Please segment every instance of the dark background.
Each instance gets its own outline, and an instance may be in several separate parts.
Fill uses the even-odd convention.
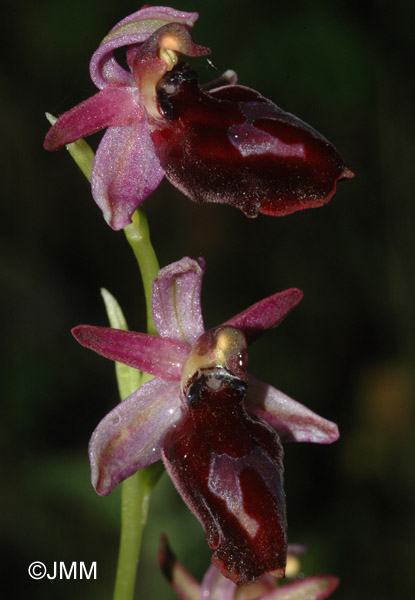
[[[287,2],[216,0],[205,2],[180,1],[173,7],[201,12],[194,33],[195,41],[212,48],[212,67],[203,58],[193,61],[203,80],[232,67],[238,72],[240,83],[254,88],[317,128],[337,146],[357,178],[342,183],[329,206],[279,219],[264,216],[250,221],[233,208],[217,205],[196,206],[166,182],[144,204],[161,266],[187,255],[207,258],[203,303],[206,326],[213,327],[262,297],[294,285],[304,290],[304,300],[282,325],[257,342],[250,350],[250,371],[340,425],[341,438],[334,446],[286,445],[286,484],[290,540],[309,546],[301,565],[305,574],[334,573],[342,578],[336,599],[409,599],[413,590],[413,429],[411,365],[414,361],[413,300],[410,267],[414,257],[414,204],[411,200],[413,160],[410,133],[413,128],[413,95],[408,85],[411,23],[405,2],[306,0]],[[105,499],[96,496],[90,484],[87,445],[91,431],[118,399],[112,364],[78,347],[68,331],[78,323],[107,324],[98,288],[105,286],[119,299],[132,329],[145,329],[143,294],[135,262],[122,232],[115,233],[106,225],[91,198],[89,187],[65,151],[49,155],[41,146],[48,127],[43,111],[60,114],[96,91],[88,76],[89,57],[115,22],[138,9],[136,2],[95,0],[37,1],[5,2],[2,30],[4,67],[0,87],[3,153],[1,241],[2,357],[1,479],[2,587],[5,598],[111,599],[117,553],[119,518],[119,489]],[[137,599],[174,598],[158,569],[156,554],[160,532],[165,531],[181,561],[200,579],[210,560],[200,527],[174,490],[166,475],[155,490],[145,536]],[[26,567],[36,559],[52,566],[54,561],[97,561],[97,581],[31,581]]]

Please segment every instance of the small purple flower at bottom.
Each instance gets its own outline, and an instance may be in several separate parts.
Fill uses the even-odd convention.
[[[106,357],[154,375],[154,379],[145,384],[110,412],[100,423],[90,439],[90,457],[93,485],[99,494],[106,495],[121,481],[140,469],[162,458],[169,474],[184,500],[203,525],[209,547],[215,550],[211,561],[236,584],[249,583],[270,572],[279,578],[284,575],[287,545],[286,536],[285,497],[283,487],[282,442],[299,441],[330,443],[338,438],[337,426],[319,416],[274,388],[246,373],[247,346],[271,327],[275,327],[302,298],[301,290],[289,289],[266,298],[214,329],[205,331],[199,300],[205,261],[184,258],[162,269],[153,284],[152,311],[159,337],[109,328],[84,325],[74,328],[73,334],[80,343]]]
[[[284,585],[278,585],[276,579],[267,574],[254,584],[239,586],[225,578],[215,566],[211,565],[204,576],[200,585],[177,560],[171,550],[166,537],[162,536],[159,558],[160,566],[164,575],[181,600],[322,600],[330,595],[340,585],[337,576],[327,575],[321,575],[300,579]],[[288,551],[292,553],[289,546]]]
[[[165,174],[171,183],[196,202],[226,203],[238,208],[250,218],[261,213],[280,216],[327,203],[335,192],[338,181],[353,176],[334,146],[314,129],[293,115],[283,110],[254,90],[236,84],[236,75],[232,70],[208,85],[199,85],[197,74],[180,56],[200,57],[210,53],[209,49],[196,44],[190,34],[199,14],[178,11],[171,8],[147,5],[140,10],[122,20],[109,32],[91,58],[90,67],[91,78],[99,90],[95,95],[63,114],[47,134],[44,145],[47,150],[54,150],[103,129],[107,130],[98,148],[92,171],[92,194],[109,225],[117,230],[129,225],[134,210],[158,187]],[[114,51],[126,47],[127,71],[116,61]]]

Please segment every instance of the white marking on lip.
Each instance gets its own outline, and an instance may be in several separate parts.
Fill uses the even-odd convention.
[[[305,149],[303,144],[299,143],[289,144],[268,133],[261,130],[249,123],[245,123],[240,125],[233,125],[228,129],[227,134],[231,142],[239,151],[241,155],[245,157],[253,155],[272,154],[279,156],[282,158],[293,157],[305,159]]]
[[[235,459],[224,454],[222,455],[214,455],[211,462],[208,482],[208,486],[211,491],[225,502],[228,509],[236,518],[252,539],[257,533],[260,526],[258,521],[246,513],[243,507],[243,496],[239,480],[240,471],[245,465],[243,460]]]

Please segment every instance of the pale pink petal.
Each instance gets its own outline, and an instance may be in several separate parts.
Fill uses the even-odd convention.
[[[285,317],[301,300],[303,296],[303,291],[293,288],[275,294],[256,303],[247,309],[227,321],[223,325],[231,325],[243,331],[247,339],[248,345],[260,337],[267,329],[278,326]]]
[[[89,453],[91,468],[91,480],[98,494],[107,496],[117,484],[134,473],[139,469],[155,462],[161,458],[161,441],[167,430],[171,428],[181,415],[179,396],[180,392],[179,384],[174,382],[167,382],[156,378],[143,385],[125,400],[119,404],[101,421],[91,437],[89,448]]]
[[[103,212],[104,218],[111,227],[116,230],[123,228],[131,222],[131,216],[136,209],[158,186],[164,174],[154,150],[154,146],[148,130],[147,118],[144,114],[140,121],[125,127],[112,127],[107,130],[99,146],[96,154],[92,172],[92,193],[96,202]]]
[[[328,575],[318,575],[320,576],[309,577],[287,585],[279,586],[276,589],[262,597],[261,600],[322,600],[330,595],[339,585],[339,580],[337,577]]]
[[[131,73],[122,68],[114,58],[113,51],[118,48],[142,43],[159,28],[171,22],[179,23],[192,27],[198,17],[198,13],[190,13],[176,10],[167,7],[147,6],[125,18],[112,28],[93,55],[90,64],[90,75],[96,86],[101,89],[110,83],[119,82],[130,84],[133,79]]]
[[[321,417],[275,388],[261,381],[250,374],[248,380],[248,388],[246,398],[246,407],[249,412],[253,413],[265,421],[275,429],[283,442],[310,442],[324,444],[328,444],[337,440],[339,436],[337,425]]]
[[[178,561],[172,552],[166,536],[162,535],[158,559],[163,574],[174,590],[182,600],[203,600],[204,596],[201,596],[201,588],[197,581],[190,574]]]
[[[267,593],[275,589],[277,585],[278,580],[274,577],[270,575],[265,575],[256,582],[252,584],[241,586],[238,589],[235,600],[262,600],[262,597]]]
[[[163,6],[157,6],[147,5],[139,10],[124,18],[111,29],[112,32],[130,23],[144,21],[144,22],[153,21],[165,21],[166,23],[175,22],[185,24],[192,28],[199,16],[197,12],[186,12]]]
[[[158,277],[153,284],[152,307],[155,325],[160,336],[177,339],[192,345],[204,331],[200,297],[202,281],[205,268],[205,261],[201,258],[195,260],[185,257],[179,261],[171,264],[160,270]]]
[[[92,134],[107,127],[127,125],[140,121],[144,113],[144,109],[140,106],[136,99],[137,92],[136,88],[123,85],[111,85],[63,114],[48,132],[44,142],[44,148],[48,150],[56,150],[67,144]]]
[[[201,600],[207,599],[208,600],[234,600],[235,594],[238,588],[238,586],[229,579],[225,578],[217,567],[213,565],[211,565],[205,574],[201,586],[201,594],[200,596]]]
[[[85,325],[81,325],[73,328],[72,333],[79,343],[105,357],[164,379],[172,381],[181,381],[181,368],[189,353],[189,347],[181,341],[153,336],[146,334],[105,327],[100,327]]]

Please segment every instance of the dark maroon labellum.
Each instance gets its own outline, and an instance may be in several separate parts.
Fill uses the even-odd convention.
[[[162,78],[157,87],[159,107],[164,117],[155,126],[152,135],[160,162],[172,183],[197,202],[218,202],[231,204],[252,218],[261,213],[277,216],[286,215],[305,208],[320,206],[329,201],[336,189],[337,180],[353,176],[332,144],[311,127],[296,117],[282,110],[255,91],[238,85],[224,86],[208,92],[201,89],[195,73],[185,63],[180,63]]]
[[[164,459],[168,470],[178,489],[203,525],[209,546],[215,551],[211,560],[225,575],[237,584],[246,584],[254,581],[269,571],[280,577],[284,574],[287,547],[286,536],[285,500],[283,486],[282,446],[276,433],[266,424],[249,416],[244,409],[243,402],[247,384],[219,366],[201,371],[191,380],[186,392],[187,410],[180,421],[167,433],[163,443]]]

